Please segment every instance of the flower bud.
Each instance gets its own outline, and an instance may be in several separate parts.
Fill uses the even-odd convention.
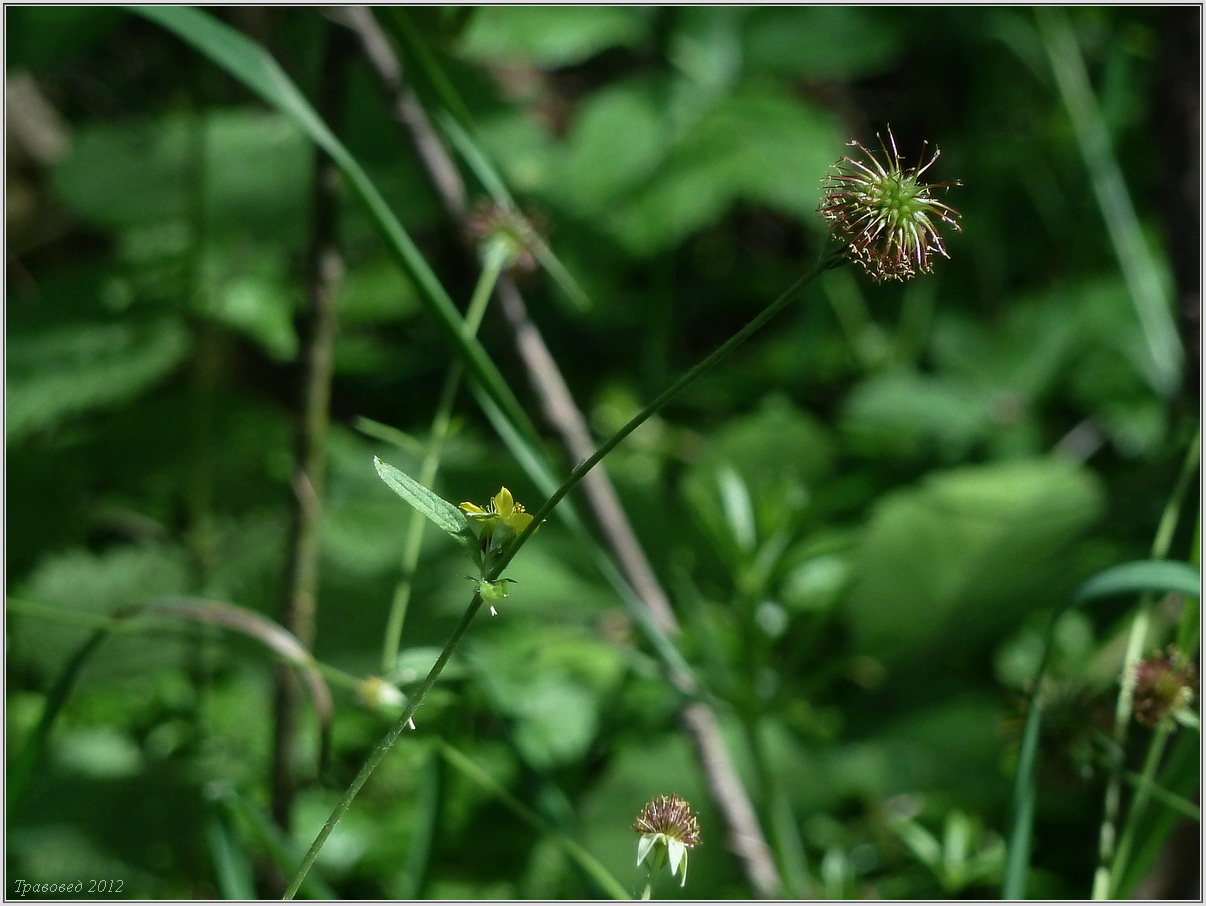
[[[407,702],[406,696],[394,685],[377,676],[368,676],[361,681],[358,691],[361,702],[367,707],[393,713],[400,712]]]

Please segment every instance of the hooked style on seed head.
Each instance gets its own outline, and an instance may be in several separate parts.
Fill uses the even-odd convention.
[[[884,159],[855,139],[847,144],[862,152],[862,159],[844,155],[822,182],[823,199],[818,209],[835,237],[847,243],[847,258],[857,262],[878,282],[888,279],[905,280],[919,274],[932,272],[934,253],[949,257],[936,224],[943,222],[959,232],[959,212],[935,197],[934,191],[962,184],[957,181],[929,184],[920,183],[920,178],[937,160],[941,152],[936,146],[926,162],[926,141],[915,167],[904,167],[890,126],[885,139],[877,133]]]

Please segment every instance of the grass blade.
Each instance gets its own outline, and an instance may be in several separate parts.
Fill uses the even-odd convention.
[[[509,793],[506,789],[468,757],[451,745],[441,739],[439,746],[444,758],[467,778],[494,796],[506,807],[536,830],[548,835],[558,843],[572,860],[609,896],[614,899],[627,900],[632,898],[630,892],[624,888],[598,860],[574,840],[552,826],[542,817]]]
[[[1095,575],[1082,584],[1068,604],[1053,615],[1044,637],[1042,655],[1032,686],[1031,697],[1024,726],[1015,782],[1012,819],[1001,894],[1003,899],[1023,899],[1029,870],[1031,842],[1036,796],[1036,767],[1042,710],[1041,691],[1058,619],[1071,607],[1111,595],[1149,591],[1197,594],[1199,578],[1197,570],[1185,563],[1161,560],[1147,560],[1118,565]]]
[[[280,112],[331,157],[371,215],[403,269],[419,291],[419,295],[443,329],[469,371],[513,422],[530,430],[530,423],[520,404],[480,343],[471,336],[452,300],[363,168],[322,120],[303,94],[262,45],[200,10],[189,7],[165,6],[132,6],[127,9],[150,20],[177,35]]]
[[[1137,314],[1146,350],[1146,373],[1153,387],[1164,396],[1172,395],[1178,387],[1184,358],[1166,289],[1153,254],[1146,243],[1096,97],[1091,86],[1080,47],[1064,10],[1041,6],[1036,10],[1043,42],[1058,89],[1070,119],[1105,224]]]

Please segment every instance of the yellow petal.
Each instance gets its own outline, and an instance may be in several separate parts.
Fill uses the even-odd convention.
[[[481,507],[470,502],[462,502],[458,507],[468,515],[477,516],[482,516],[489,515],[487,511]]]
[[[514,501],[510,491],[504,485],[493,499],[494,508],[500,517],[506,520],[510,517],[514,508]]]
[[[518,511],[520,512],[513,512],[511,516],[506,521],[513,529],[518,534],[523,532],[534,517],[526,512]]]

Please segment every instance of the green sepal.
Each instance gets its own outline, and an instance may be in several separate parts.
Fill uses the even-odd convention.
[[[506,588],[507,583],[518,584],[516,580],[504,577],[492,582],[483,578],[464,576],[477,584],[477,591],[485,601],[496,601],[509,597]]]
[[[636,864],[640,866],[648,856],[654,845],[662,835],[652,834],[641,835],[641,837],[638,842],[637,853],[637,860]]]
[[[680,865],[682,870],[681,886],[685,886],[687,865],[687,848],[682,841],[674,837],[666,837],[668,859],[672,877],[678,874]]]

